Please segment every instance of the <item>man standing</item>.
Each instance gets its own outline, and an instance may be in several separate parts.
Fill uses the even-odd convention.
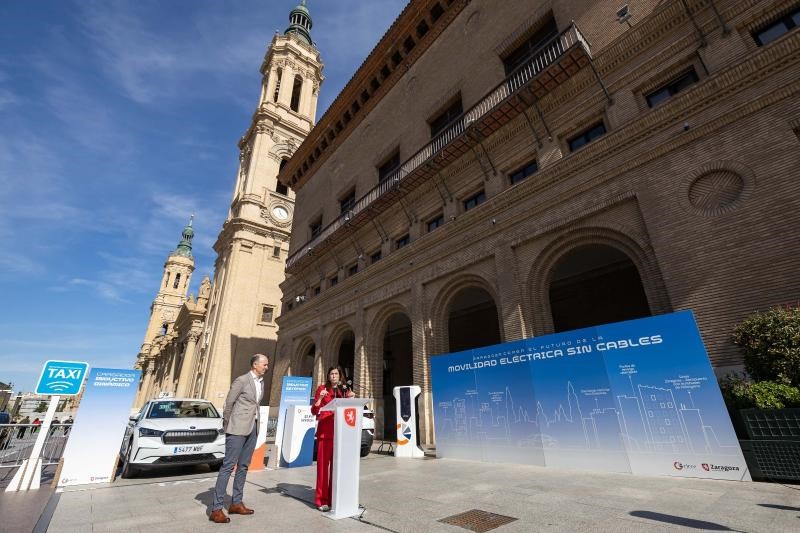
[[[254,511],[243,504],[243,490],[248,468],[257,440],[259,416],[259,406],[263,391],[263,377],[269,366],[268,357],[262,354],[256,354],[250,360],[251,370],[234,380],[226,398],[223,414],[223,429],[226,433],[225,456],[216,481],[213,504],[209,520],[218,523],[227,523],[231,520],[223,511],[225,493],[234,465],[237,469],[234,479],[231,504],[228,510],[230,514],[252,515]]]

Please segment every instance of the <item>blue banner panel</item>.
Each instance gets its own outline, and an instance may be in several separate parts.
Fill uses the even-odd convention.
[[[307,406],[311,404],[312,394],[312,378],[308,377],[292,376],[284,376],[283,378],[276,430],[276,437],[275,446],[278,451],[280,460],[280,466],[288,466],[281,451],[283,446],[284,428],[288,409],[292,406],[301,405]]]
[[[438,456],[493,462],[503,462],[606,471],[744,480],[751,479],[691,311],[682,312],[611,324],[432,357],[431,367],[437,452]]]
[[[94,368],[90,372],[64,453],[64,464],[59,481],[59,486],[110,482],[137,390],[140,376],[140,370],[99,368]]]

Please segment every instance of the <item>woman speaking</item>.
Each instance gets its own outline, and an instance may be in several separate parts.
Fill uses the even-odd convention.
[[[317,443],[317,472],[315,502],[318,510],[325,512],[330,510],[332,495],[332,481],[334,422],[334,413],[330,411],[320,412],[320,409],[336,398],[354,397],[354,393],[343,384],[343,373],[339,367],[330,367],[327,372],[327,381],[318,387],[311,410],[318,420],[316,433]]]

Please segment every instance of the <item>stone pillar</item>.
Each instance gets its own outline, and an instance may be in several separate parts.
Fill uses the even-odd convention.
[[[426,324],[428,320],[425,300],[424,287],[420,284],[415,284],[412,288],[412,295],[410,312],[412,325],[413,383],[422,389],[419,399],[419,436],[420,444],[433,445],[434,441],[433,433],[430,370],[429,363],[430,358],[429,345],[426,341]]]
[[[316,113],[318,108],[317,106],[319,94],[319,85],[314,81],[312,86],[311,101],[311,111],[309,117],[313,125],[316,121]]]
[[[274,94],[276,86],[278,82],[278,70],[276,66],[272,66],[274,67],[269,71],[269,75],[266,92],[266,96],[265,100],[269,102],[275,102],[274,98]]]
[[[512,247],[507,242],[501,242],[496,245],[495,262],[499,301],[497,302],[501,323],[503,342],[507,342],[521,339],[526,336],[522,312],[522,303],[520,297],[520,293],[517,289],[518,281],[517,264]]]
[[[294,83],[295,71],[292,65],[287,62],[282,68],[282,75],[278,103],[283,105],[287,108],[290,108],[292,90]]]
[[[148,401],[151,397],[150,393],[154,376],[155,369],[154,360],[148,356],[145,360],[143,366],[143,381],[140,393],[139,405],[141,406]]]
[[[188,335],[186,348],[184,353],[180,376],[178,381],[177,396],[182,397],[190,395],[196,373],[195,368],[195,354],[199,332],[192,331]]]
[[[299,109],[299,113],[304,117],[306,117],[313,123],[314,118],[313,115],[315,106],[312,105],[313,91],[313,80],[309,77],[303,76],[303,83],[301,93],[301,97]]]

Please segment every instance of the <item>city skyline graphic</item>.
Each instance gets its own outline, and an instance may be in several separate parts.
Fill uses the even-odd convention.
[[[684,312],[509,343],[433,358],[432,365],[437,453],[443,457],[567,467],[622,472],[691,475],[740,479],[747,474],[744,461],[691,313]],[[637,339],[649,339],[656,335],[659,343],[638,345]],[[730,470],[712,472],[711,465],[730,466]],[[630,341],[638,346],[618,347]]]

